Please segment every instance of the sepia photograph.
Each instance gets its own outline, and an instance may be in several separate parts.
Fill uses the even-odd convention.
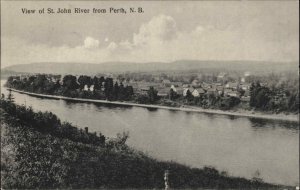
[[[1,134],[1,189],[221,189],[262,189],[299,190],[299,0],[231,0],[195,0],[159,1],[99,0],[83,1],[34,0],[18,1],[1,0],[1,89],[0,112]]]

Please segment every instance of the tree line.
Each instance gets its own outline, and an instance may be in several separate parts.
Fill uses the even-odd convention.
[[[82,75],[77,79],[77,77],[72,75],[65,75],[60,82],[59,76],[49,76],[42,74],[38,74],[40,75],[30,76],[25,78],[15,77],[9,77],[7,81],[7,87],[23,90],[31,92],[47,94],[56,95],[61,95],[74,98],[85,98],[96,99],[117,100],[126,101],[131,100],[134,93],[133,91],[133,87],[128,85],[124,86],[122,83],[114,82],[112,78],[97,77],[93,77]],[[86,85],[87,89],[83,89]],[[93,86],[93,89],[90,88]]]
[[[291,112],[299,112],[299,90],[297,91],[289,90],[285,90],[281,88],[270,88],[266,86],[262,86],[259,82],[254,82],[251,84],[250,91],[250,101],[249,103],[251,107],[261,110],[266,111],[273,111],[280,112],[284,111]]]
[[[31,92],[44,94],[59,95],[75,98],[81,98],[96,99],[114,101],[132,101],[140,103],[152,104],[156,103],[159,98],[157,90],[150,86],[147,92],[147,95],[139,94],[135,94],[132,86],[128,85],[124,86],[122,82],[114,82],[113,78],[107,77],[92,77],[84,75],[77,77],[73,75],[65,75],[60,81],[59,76],[51,75],[50,78],[53,77],[57,78],[54,80],[49,79],[49,76],[42,74],[38,74],[40,75],[30,76],[25,78],[17,77],[10,76],[7,81],[6,86],[8,87],[26,91]],[[93,90],[89,89],[93,86]],[[88,89],[83,89],[86,87]]]
[[[251,79],[252,81],[250,87],[250,102],[242,102],[239,97],[226,97],[222,94],[208,93],[202,94],[198,97],[194,97],[188,89],[185,97],[181,94],[179,94],[170,88],[168,96],[164,98],[159,96],[157,91],[154,87],[150,86],[146,93],[134,93],[133,87],[129,85],[124,86],[122,81],[126,81],[130,80],[119,77],[118,82],[109,77],[93,77],[82,75],[78,77],[71,75],[67,75],[62,78],[62,80],[59,80],[60,76],[51,75],[50,78],[57,78],[54,80],[49,80],[49,76],[41,74],[40,75],[30,76],[26,78],[14,77],[9,77],[6,85],[9,87],[21,90],[38,93],[56,95],[60,95],[75,98],[80,98],[97,99],[115,101],[131,101],[144,104],[156,104],[174,106],[180,106],[185,104],[207,108],[227,110],[231,109],[234,107],[241,107],[244,109],[252,109],[264,111],[278,112],[288,112],[299,113],[299,89],[294,88],[297,81],[293,79],[289,79],[280,83],[265,85],[257,80]],[[274,78],[277,82],[280,78],[276,75],[271,75],[264,78]],[[237,91],[242,95],[246,92],[239,88]]]

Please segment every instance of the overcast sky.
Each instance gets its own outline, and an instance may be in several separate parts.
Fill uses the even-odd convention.
[[[130,61],[139,62],[160,61],[164,62],[183,59],[212,60],[252,60],[275,61],[299,61],[299,1],[266,1],[262,2],[256,1],[252,2],[244,1],[189,1],[163,2],[159,1],[145,2],[131,1],[112,2],[106,1],[102,2],[96,1],[83,2],[53,1],[24,2],[14,1],[1,1],[1,67],[18,64],[24,64],[34,62],[80,62],[99,63],[109,61]],[[42,14],[27,15],[22,13],[21,8],[35,9],[48,8],[58,9],[58,7],[63,8],[117,8],[141,7],[145,10],[143,14]]]

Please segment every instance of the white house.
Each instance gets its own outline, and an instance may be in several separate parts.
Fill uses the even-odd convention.
[[[88,85],[84,85],[84,86],[83,90],[86,91],[88,91],[89,90]]]
[[[239,97],[239,93],[235,91],[233,91],[226,94],[229,96],[232,97]]]
[[[187,91],[189,90],[192,94],[193,89],[192,88],[188,89],[190,88],[185,88],[183,91],[183,95],[184,97],[187,96]]]
[[[237,89],[238,87],[238,83],[236,82],[228,82],[225,86],[225,88],[230,89]]]
[[[224,95],[231,97],[240,97],[240,93],[236,91],[229,89],[231,90],[227,89],[224,91]]]
[[[185,88],[183,91],[183,96],[186,96],[187,94],[188,89],[190,91],[192,95],[192,96],[197,97],[201,96],[199,95],[202,94],[204,93],[204,90],[200,88],[199,91],[197,89],[191,88],[189,89],[190,88]]]
[[[243,84],[239,86],[241,87],[240,88],[244,90],[245,90],[245,91],[250,89],[250,85],[248,84]]]
[[[192,95],[195,97],[199,97],[200,95],[199,91],[196,89],[195,88],[192,92]]]
[[[174,85],[171,85],[171,90],[172,88],[174,92],[177,92],[177,90]]]
[[[93,92],[94,90],[94,85],[91,85],[89,89],[89,90]]]

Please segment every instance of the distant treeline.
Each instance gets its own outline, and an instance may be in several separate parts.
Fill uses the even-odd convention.
[[[273,87],[261,86],[259,82],[255,82],[257,83],[252,83],[250,89],[250,101],[249,103],[250,107],[255,108],[259,110],[265,111],[286,112],[290,112],[299,113],[299,89],[285,88],[287,89]]]
[[[236,108],[246,109],[248,110],[253,109],[259,111],[278,113],[284,112],[285,113],[299,113],[299,89],[285,88],[278,88],[274,87],[262,86],[260,82],[253,82],[250,86],[250,99],[249,103],[244,102],[243,103],[239,97],[229,97],[217,96],[214,94],[207,94],[197,97],[193,97],[189,90],[184,100],[181,97],[171,93],[171,99],[175,102],[183,102],[186,104],[194,106],[199,106],[205,108],[209,108],[225,110],[229,110],[235,107]]]
[[[244,105],[240,107],[252,109],[253,108],[263,111],[284,112],[292,112],[299,113],[299,76],[296,72],[291,72],[285,71],[287,72],[252,75],[245,77],[245,82],[251,84],[250,95],[251,100],[248,105]],[[197,80],[208,83],[219,82],[217,76],[220,71],[205,71],[207,72],[201,71],[171,73],[132,73],[118,74],[117,79],[127,81],[131,80],[153,82],[161,82],[165,79],[169,80],[172,82],[192,83],[193,80]],[[228,98],[222,98],[222,96],[214,96],[213,94],[207,95],[203,95],[199,97],[193,97],[190,93],[184,98],[170,90],[169,97],[173,102],[167,102],[171,105],[175,102],[185,102],[186,104],[198,106],[205,108],[230,109],[240,104],[239,98],[232,97]],[[240,81],[243,76],[242,72],[239,73],[232,71],[228,73],[225,81],[220,81],[223,83]],[[242,95],[246,92],[238,88],[238,92]]]
[[[171,188],[203,188],[218,189],[216,188],[238,189],[279,188],[278,186],[265,183],[256,175],[251,181],[243,178],[228,176],[226,172],[220,172],[211,167],[205,167],[201,169],[192,168],[172,162],[164,162],[158,161],[130,148],[125,144],[128,134],[118,135],[117,139],[112,139],[105,142],[102,135],[97,137],[92,134],[83,132],[74,128],[69,124],[60,124],[59,119],[53,114],[46,112],[41,112],[35,113],[31,109],[24,106],[16,106],[11,95],[8,100],[1,98],[1,187],[7,189],[24,189],[49,188],[53,189],[58,188],[76,189],[89,188],[97,189],[102,188],[144,188],[142,189],[164,188],[164,176],[165,170],[169,170],[169,184]]]
[[[250,88],[250,102],[241,102],[240,97],[225,97],[224,95],[208,94],[209,93],[202,94],[198,97],[194,97],[189,89],[185,97],[181,94],[179,94],[171,89],[168,91],[168,96],[163,98],[158,95],[158,91],[153,87],[149,87],[146,93],[139,94],[134,92],[133,87],[129,85],[124,86],[122,82],[118,83],[113,81],[113,78],[107,77],[93,77],[82,75],[78,77],[71,75],[66,75],[61,80],[60,75],[47,75],[41,74],[27,77],[9,77],[5,86],[15,89],[44,94],[59,95],[75,98],[81,98],[124,101],[130,101],[145,104],[155,104],[171,106],[191,105],[206,108],[228,110],[234,107],[251,110],[250,109],[273,112],[277,113],[282,112],[295,113],[299,113],[299,82],[293,78],[283,80],[277,75],[270,75],[267,77],[261,77],[257,78],[264,81],[271,80],[268,85],[261,85],[261,82],[255,80],[256,78],[250,77],[252,82]],[[120,76],[118,81],[129,81],[129,78],[123,78]],[[246,92],[241,89],[236,90],[242,95]]]
[[[128,100],[132,99],[133,91],[132,86],[124,86],[122,83],[114,82],[112,78],[96,77],[92,77],[84,75],[80,76],[77,80],[76,76],[71,75],[67,75],[60,79],[60,75],[49,75],[39,74],[41,75],[30,76],[25,78],[15,77],[9,77],[7,81],[7,86],[21,90],[38,93],[49,94],[61,95],[76,98],[106,99],[109,100]],[[90,89],[92,86],[93,90]]]
[[[124,86],[122,83],[114,82],[113,78],[107,77],[93,77],[82,75],[78,77],[71,75],[66,75],[61,80],[60,75],[48,75],[40,74],[38,75],[33,75],[28,77],[12,76],[8,77],[6,84],[7,87],[25,91],[43,94],[58,95],[70,97],[75,98],[79,98],[96,99],[114,101],[132,101],[140,103],[150,103],[154,104],[159,100],[159,96],[157,95],[157,91],[152,87],[149,88],[147,95],[143,95],[134,93],[133,87],[129,85]]]

